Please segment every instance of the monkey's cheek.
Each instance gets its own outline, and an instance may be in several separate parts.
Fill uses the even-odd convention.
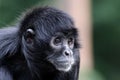
[[[73,65],[75,62],[74,58],[71,58],[70,60],[70,64]]]

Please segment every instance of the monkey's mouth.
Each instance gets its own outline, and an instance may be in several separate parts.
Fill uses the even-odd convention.
[[[70,70],[73,64],[72,65],[70,61],[56,61],[55,64],[54,64],[57,70],[66,72]]]
[[[66,72],[70,71],[72,67],[75,62],[76,61],[72,58],[66,59],[57,59],[49,58],[48,60],[51,64],[52,62],[52,64],[57,70]]]

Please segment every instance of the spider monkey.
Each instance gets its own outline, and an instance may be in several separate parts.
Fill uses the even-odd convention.
[[[13,27],[12,27],[1,29],[0,30],[0,80],[78,80],[80,58],[79,60],[79,47],[78,36],[78,32],[74,25],[74,23],[70,16],[62,11],[54,8],[48,7],[39,7],[31,10],[26,13],[19,23],[20,24]]]

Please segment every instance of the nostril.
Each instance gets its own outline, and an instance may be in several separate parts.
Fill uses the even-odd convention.
[[[68,52],[66,50],[64,54],[67,56],[69,56],[71,54]]]

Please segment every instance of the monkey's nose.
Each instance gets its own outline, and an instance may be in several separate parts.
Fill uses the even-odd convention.
[[[66,56],[71,56],[71,52],[67,50],[65,50],[63,54]]]

